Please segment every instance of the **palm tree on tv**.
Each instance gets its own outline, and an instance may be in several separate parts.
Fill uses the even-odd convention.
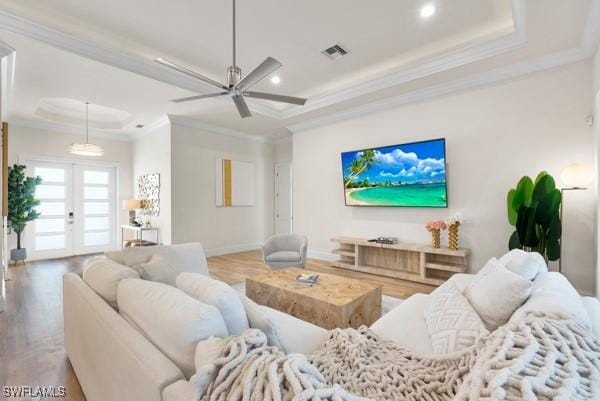
[[[345,187],[348,188],[349,184],[356,178],[365,171],[368,171],[372,166],[372,164],[376,163],[375,156],[375,152],[373,149],[369,149],[363,151],[360,158],[354,159],[351,164],[347,169],[350,174],[347,178],[345,183]]]

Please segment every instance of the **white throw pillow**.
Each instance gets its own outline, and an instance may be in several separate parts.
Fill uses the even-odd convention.
[[[464,291],[465,296],[484,322],[488,330],[492,331],[507,322],[516,309],[520,307],[528,298],[531,293],[532,287],[531,281],[525,279],[509,270],[495,258],[492,258],[473,278]]]
[[[513,249],[501,257],[498,261],[502,264],[509,270],[528,280],[532,280],[540,273],[547,272],[548,268],[543,256],[536,252],[526,252],[520,249]]]
[[[100,257],[91,259],[84,267],[82,277],[84,282],[91,288],[109,304],[116,309],[117,307],[117,287],[121,280],[129,278],[139,278],[139,274],[135,271],[110,259]]]
[[[176,279],[178,272],[161,256],[156,254],[146,263],[142,263],[140,266],[140,274],[142,279],[152,281],[159,282],[173,286],[176,286]]]
[[[177,288],[161,283],[143,280],[125,279],[119,284],[117,297],[120,314],[127,320],[176,365],[181,369],[188,380],[195,372],[194,354],[197,343],[212,336],[219,337],[224,337],[228,335],[226,326],[217,308],[203,303],[189,296]]]
[[[557,272],[547,272],[539,275],[533,283],[531,295],[526,303],[515,312],[511,320],[518,320],[525,316],[528,312],[538,312],[563,315],[572,318],[585,327],[592,328],[592,322],[583,303],[582,298],[577,291],[563,275]]]
[[[460,290],[453,282],[447,282],[443,289],[431,295],[432,299],[430,304],[425,308],[425,318],[428,330],[431,338],[433,353],[440,355],[447,354],[467,348],[474,345],[479,337],[488,333],[483,322],[477,313],[469,303]]]
[[[278,329],[276,323],[265,310],[263,306],[257,304],[246,296],[243,296],[243,303],[248,319],[250,327],[260,330],[266,335],[267,339],[268,345],[276,347],[286,354],[287,352],[284,346]]]
[[[238,292],[225,283],[211,278],[202,274],[194,273],[181,273],[175,279],[177,287],[189,295],[205,303],[216,307],[220,312],[231,335],[240,335],[249,328],[248,318]]]
[[[212,337],[197,343],[195,354],[195,363],[196,373],[190,378],[190,382],[196,387],[200,396],[198,399],[204,395],[215,376],[216,371],[216,367],[214,363],[220,356],[229,339],[229,338]]]

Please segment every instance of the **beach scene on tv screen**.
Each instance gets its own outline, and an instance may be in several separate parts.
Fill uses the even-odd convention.
[[[383,147],[342,153],[342,163],[346,204],[353,206],[396,206],[419,207],[447,207],[445,148],[444,139]]]

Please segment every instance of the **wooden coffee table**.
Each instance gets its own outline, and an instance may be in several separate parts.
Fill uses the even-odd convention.
[[[313,286],[294,283],[294,279],[300,274],[309,272],[307,270],[295,268],[287,268],[274,271],[246,279],[246,295],[255,302],[278,310],[327,329],[352,327],[357,328],[362,325],[370,325],[380,317],[382,312],[382,287],[335,275],[320,273],[320,281]]]

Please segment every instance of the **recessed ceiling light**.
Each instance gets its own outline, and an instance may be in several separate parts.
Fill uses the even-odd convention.
[[[136,127],[137,128],[139,129],[144,128],[144,125],[142,124],[137,124]]]
[[[421,17],[425,19],[430,17],[434,15],[436,11],[436,9],[435,5],[431,4],[426,4],[421,8],[420,13]]]
[[[277,75],[275,75],[271,77],[271,83],[275,85],[277,85],[281,82],[281,78]]]

